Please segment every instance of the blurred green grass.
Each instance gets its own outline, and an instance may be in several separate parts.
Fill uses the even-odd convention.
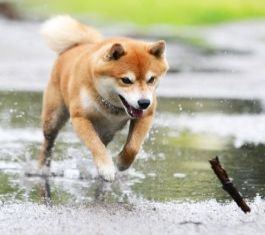
[[[32,6],[41,9],[42,13],[52,14],[67,13],[77,15],[85,15],[96,16],[103,20],[123,22],[133,22],[141,25],[156,24],[190,25],[206,24],[257,17],[265,17],[265,0],[181,0],[108,0],[103,1],[97,0],[77,0],[73,1],[65,0],[28,0],[27,2]]]

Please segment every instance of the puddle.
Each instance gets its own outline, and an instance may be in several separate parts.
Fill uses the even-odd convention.
[[[233,177],[241,192],[250,200],[254,199],[256,195],[265,196],[265,175],[263,167],[265,163],[265,128],[262,124],[264,120],[262,106],[259,100],[186,99],[160,98],[157,116],[149,136],[137,160],[129,171],[118,174],[116,182],[112,184],[105,183],[98,179],[96,170],[92,162],[91,155],[79,141],[69,123],[60,134],[54,152],[54,159],[51,169],[51,177],[47,179],[36,177],[26,177],[25,172],[34,172],[36,168],[36,159],[42,138],[39,116],[41,109],[41,93],[35,92],[1,92],[0,115],[0,199],[4,202],[15,200],[42,203],[45,195],[50,195],[54,204],[73,204],[88,203],[93,201],[116,202],[127,202],[137,199],[160,202],[183,201],[203,201],[213,199],[223,202],[230,199],[222,189],[211,169],[208,160],[217,154],[229,173]],[[109,149],[114,156],[118,153],[126,137],[126,130],[119,133]],[[262,136],[254,142],[255,138],[243,139],[242,134],[242,129],[234,128],[238,121],[240,126],[261,125],[261,130],[254,132],[249,127],[243,134]],[[222,133],[219,129],[233,130]],[[247,115],[249,121],[243,118]]]

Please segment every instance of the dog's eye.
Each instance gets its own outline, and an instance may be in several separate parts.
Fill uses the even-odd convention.
[[[153,84],[156,78],[155,76],[151,76],[149,80],[146,82],[149,84]]]
[[[122,78],[121,79],[124,84],[133,84],[133,83],[128,77],[124,77]]]

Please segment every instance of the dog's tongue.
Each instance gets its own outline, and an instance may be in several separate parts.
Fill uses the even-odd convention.
[[[131,107],[131,113],[133,117],[138,118],[142,117],[143,115],[143,110],[139,109],[135,109],[134,107]]]
[[[137,109],[133,108],[135,107],[129,106],[128,108],[128,112],[131,113],[129,114],[135,118],[141,118],[143,114],[143,110]]]
[[[139,109],[137,109],[132,106],[120,95],[119,96],[120,98],[125,107],[126,107],[127,111],[131,117],[132,116],[134,118],[141,118],[143,115],[143,110]]]

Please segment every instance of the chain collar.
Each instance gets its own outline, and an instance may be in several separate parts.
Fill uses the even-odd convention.
[[[112,104],[108,101],[107,100],[100,96],[99,97],[98,95],[97,100],[102,108],[106,110],[110,113],[114,115],[122,116],[126,114],[126,112],[123,107],[118,107]]]

